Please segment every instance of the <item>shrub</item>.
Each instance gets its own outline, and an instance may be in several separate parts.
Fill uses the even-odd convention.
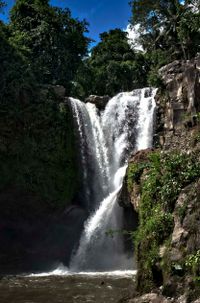
[[[172,215],[176,201],[180,192],[184,187],[193,182],[196,178],[200,177],[200,164],[198,161],[195,153],[189,154],[176,152],[162,153],[156,151],[150,153],[146,162],[140,163],[131,163],[128,172],[128,185],[130,190],[134,182],[140,185],[141,200],[139,206],[139,227],[137,232],[133,234],[138,262],[138,280],[140,284],[138,287],[142,290],[149,290],[160,281],[157,280],[161,279],[161,275],[155,275],[155,271],[160,271],[165,264],[161,262],[159,254],[159,247],[169,240],[173,229],[173,215]],[[185,206],[180,212],[180,216],[183,216],[185,211]]]

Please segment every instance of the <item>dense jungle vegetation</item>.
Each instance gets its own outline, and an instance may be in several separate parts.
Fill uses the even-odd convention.
[[[129,43],[126,32],[119,29],[113,29],[100,35],[101,41],[94,48],[89,49],[91,39],[85,36],[90,26],[85,19],[81,21],[72,17],[70,10],[51,6],[49,0],[16,0],[15,4],[11,10],[8,23],[0,21],[0,158],[0,189],[11,188],[22,188],[27,191],[35,192],[54,205],[54,201],[60,201],[61,208],[72,201],[77,183],[77,178],[73,142],[72,125],[70,120],[69,109],[55,93],[53,86],[60,85],[65,87],[67,96],[72,96],[84,99],[90,94],[107,94],[112,96],[118,92],[150,85],[160,85],[160,80],[157,72],[159,68],[175,59],[188,59],[195,56],[199,52],[200,38],[199,26],[200,22],[199,1],[186,1],[182,3],[174,0],[162,1],[132,1],[130,5],[132,10],[132,26],[139,25],[140,36],[139,41],[143,48],[144,52],[135,50],[133,45]],[[2,12],[6,3],[0,0],[0,8]]]
[[[48,0],[17,0],[10,12],[10,18],[8,24],[0,23],[0,31],[1,47],[0,51],[1,65],[1,85],[0,90],[1,100],[6,102],[10,99],[16,98],[22,90],[29,90],[30,97],[35,91],[35,86],[47,84],[63,84],[67,90],[67,95],[81,96],[85,97],[92,93],[113,95],[117,92],[124,90],[129,90],[149,84],[155,84],[158,67],[177,59],[189,59],[195,56],[199,51],[200,38],[199,27],[200,20],[199,1],[191,0],[181,3],[177,0],[161,1],[147,1],[135,0],[131,2],[132,16],[131,22],[132,26],[139,25],[139,42],[143,48],[144,52],[134,50],[134,45],[130,45],[126,32],[119,29],[112,29],[108,32],[100,34],[101,41],[89,51],[90,39],[84,35],[88,32],[89,24],[84,20],[80,21],[72,17],[70,10],[51,6]],[[5,4],[1,0],[1,11]]]

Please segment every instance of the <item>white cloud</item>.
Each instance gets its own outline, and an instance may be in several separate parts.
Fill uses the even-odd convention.
[[[142,46],[143,45],[139,44],[138,39],[140,34],[139,33],[139,24],[138,24],[134,26],[133,26],[129,24],[128,23],[127,29],[126,27],[125,32],[129,33],[128,34],[128,38],[130,46],[136,50],[140,51],[144,51]]]

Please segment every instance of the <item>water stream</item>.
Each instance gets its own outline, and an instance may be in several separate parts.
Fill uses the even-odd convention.
[[[82,170],[82,190],[84,205],[90,214],[84,228],[78,247],[72,256],[69,269],[61,265],[49,272],[24,276],[9,276],[0,278],[0,303],[6,303],[78,303],[88,302],[103,303],[118,302],[122,298],[134,295],[134,283],[136,266],[133,259],[133,252],[127,253],[124,248],[123,237],[121,231],[123,227],[123,209],[118,205],[117,200],[126,171],[128,159],[131,153],[151,147],[153,134],[155,102],[154,97],[157,90],[149,88],[145,88],[126,93],[120,93],[109,101],[104,111],[100,113],[94,105],[84,103],[76,99],[70,98],[70,102],[77,134],[77,145],[79,149],[80,163]]]
[[[123,228],[123,212],[117,202],[117,196],[122,186],[123,180],[126,170],[128,157],[133,152],[151,147],[152,143],[153,128],[155,104],[154,97],[157,90],[149,88],[145,88],[126,93],[120,93],[109,101],[105,109],[102,113],[98,113],[95,105],[89,104],[85,105],[77,100],[71,98],[71,106],[79,112],[75,117],[81,116],[81,127],[79,119],[77,122],[80,142],[84,137],[81,157],[84,173],[88,178],[84,184],[89,192],[93,191],[92,199],[88,196],[89,205],[93,205],[91,215],[87,221],[77,250],[72,257],[69,268],[72,272],[85,271],[99,271],[135,269],[134,258],[125,253],[123,245],[123,237],[121,232]],[[99,186],[93,186],[97,182]],[[91,166],[94,170],[89,170]]]
[[[117,303],[121,298],[133,296],[134,290],[134,279],[130,274],[123,272],[123,274],[117,272],[111,275],[106,274],[98,275],[88,275],[83,273],[67,275],[62,275],[60,271],[55,274],[53,274],[42,276],[31,276],[5,277],[0,280],[0,302],[3,303]]]

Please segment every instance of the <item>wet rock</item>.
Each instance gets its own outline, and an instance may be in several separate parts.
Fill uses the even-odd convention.
[[[158,245],[158,260],[151,269],[152,279],[154,278],[155,273],[162,273],[163,279],[154,279],[156,281],[161,280],[161,286],[154,283],[155,289],[152,285],[147,290],[154,288],[154,293],[135,298],[130,301],[139,303],[150,302],[169,302],[184,303],[188,302],[199,303],[199,291],[194,278],[199,276],[200,270],[199,265],[195,269],[187,268],[186,263],[188,256],[196,254],[200,249],[200,182],[199,177],[194,174],[194,178],[189,179],[190,184],[186,182],[176,199],[175,203],[170,211],[174,220],[174,224],[172,228],[172,232],[167,242],[163,242]],[[186,62],[176,61],[160,69],[160,74],[165,85],[165,91],[158,91],[156,98],[157,108],[157,118],[156,133],[154,143],[161,148],[161,153],[169,153],[173,151],[196,155],[196,161],[200,162],[200,147],[199,134],[200,128],[197,114],[200,110],[200,57]],[[136,211],[140,202],[140,194],[145,176],[145,167],[137,179],[134,173],[133,183],[129,189],[122,188],[122,205],[125,199],[128,204],[132,203]],[[132,156],[129,163],[140,163],[148,161],[148,155],[150,151],[142,151]],[[145,262],[142,258],[142,254],[144,250],[149,249],[145,246],[142,248],[139,242],[138,265],[138,270],[140,267],[140,262]],[[145,280],[145,275],[141,277],[138,273],[137,280],[138,285],[142,285]],[[127,180],[123,185],[127,187]]]
[[[172,235],[172,248],[177,250],[176,251],[177,256],[182,254],[182,252],[190,254],[196,250],[200,249],[200,239],[199,235],[200,231],[199,219],[200,211],[199,205],[200,197],[200,180],[196,182],[189,185],[183,189],[178,198],[175,209],[174,214],[174,223],[175,221],[174,229]]]
[[[148,293],[150,294],[146,294],[140,297],[135,298],[128,301],[128,303],[169,303],[174,301],[171,301],[171,300],[164,297],[163,296],[156,293]]]
[[[192,128],[197,125],[197,118],[196,113],[200,111],[200,71],[199,67],[200,57],[188,61],[187,62],[181,61],[175,61],[163,67],[158,71],[166,88],[164,94],[159,91],[156,97],[157,109],[157,131],[156,142],[165,149],[180,149],[187,150],[191,145],[192,138],[191,133]]]
[[[182,253],[178,250],[180,249],[174,248],[173,247],[170,251],[169,256],[171,262],[177,262],[181,260],[183,256]]]
[[[118,195],[118,202],[121,207],[128,208],[132,206],[130,192],[129,194],[127,180],[128,179],[127,172],[123,181],[123,185],[121,190],[119,194]]]
[[[123,182],[123,185],[121,190],[119,194],[118,202],[120,206],[125,207],[125,208],[133,206],[134,209],[137,213],[138,209],[140,200],[140,180],[138,180],[138,183],[134,182],[131,187],[132,188],[128,189],[128,182],[127,184],[128,178],[128,172],[127,172]],[[130,165],[132,163],[138,164],[136,163],[142,163],[148,161],[148,154],[154,150],[150,148],[147,149],[138,151],[138,152],[133,155],[132,156],[129,161]]]
[[[199,88],[200,90],[200,85],[199,81],[200,75],[199,67],[198,69],[200,57],[186,62],[180,61],[175,61],[163,67],[158,71],[163,81],[166,85],[166,88],[169,95],[170,101],[170,106],[172,111],[173,121],[171,121],[174,125],[178,124],[180,118],[180,114],[185,108],[189,114],[198,111],[200,107],[199,101],[200,95]]]
[[[185,294],[183,295],[178,298],[177,299],[177,303],[187,303],[187,296]]]
[[[134,162],[132,163],[139,163],[144,162],[148,160],[149,153],[153,151],[155,149],[151,148],[146,148],[148,149],[144,149],[139,151],[132,156],[129,161],[130,163]]]
[[[108,95],[103,96],[91,95],[89,97],[85,99],[86,104],[88,102],[89,102],[96,105],[96,107],[100,110],[104,110],[106,105],[108,102],[110,98]]]

